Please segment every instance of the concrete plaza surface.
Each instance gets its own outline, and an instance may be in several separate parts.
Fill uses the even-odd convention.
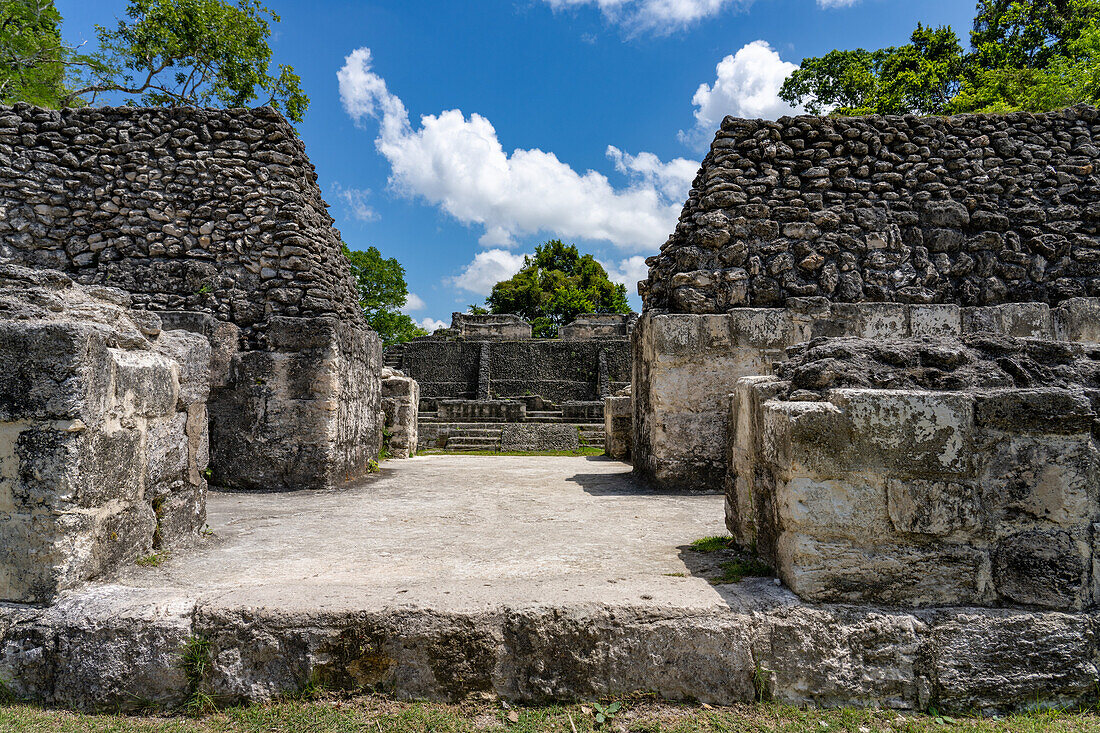
[[[210,492],[207,519],[213,535],[192,551],[172,553],[160,568],[128,568],[110,584],[194,595],[202,602],[324,610],[417,605],[446,610],[482,610],[496,606],[562,602],[638,603],[657,601],[674,605],[722,603],[707,580],[691,576],[682,556],[682,547],[703,536],[724,534],[722,498],[717,495],[669,495],[650,492],[632,482],[630,465],[598,457],[437,456],[385,462],[379,474],[350,489],[267,494]]]
[[[636,692],[721,705],[769,697],[794,704],[879,706],[906,709],[1003,711],[1026,705],[1069,705],[1092,699],[1096,689],[1098,619],[1095,615],[979,608],[906,609],[804,603],[771,578],[746,578],[739,583],[712,585],[722,558],[686,549],[694,539],[724,533],[721,496],[653,493],[633,482],[628,465],[600,458],[451,456],[387,462],[379,475],[342,490],[260,494],[211,493],[208,536],[192,549],[175,551],[158,567],[129,567],[112,578],[68,592],[47,608],[0,603],[0,678],[13,694],[64,707],[122,709],[176,706],[200,694],[222,704],[261,700],[314,688],[383,691],[403,698],[458,699],[472,693],[491,693],[512,701],[587,700]]]

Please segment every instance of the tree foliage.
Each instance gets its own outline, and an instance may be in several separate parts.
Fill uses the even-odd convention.
[[[62,19],[52,0],[0,0],[0,103],[9,104],[21,101],[37,105],[55,108],[60,106],[67,93],[64,85],[67,67],[66,62],[71,52],[63,43],[60,28]]]
[[[113,27],[96,26],[100,49],[86,66],[68,100],[87,98],[93,105],[101,95],[119,93],[137,98],[145,106],[213,106],[238,107],[268,105],[285,112],[292,121],[300,122],[310,101],[301,88],[300,79],[291,66],[279,65],[275,74],[271,72],[270,22],[279,22],[279,17],[257,0],[238,0],[235,5],[225,0],[131,0],[126,16]]]
[[[281,64],[272,70],[271,25],[280,18],[258,0],[130,0],[125,16],[112,27],[97,26],[98,48],[86,53],[61,42],[61,17],[52,0],[0,0],[0,99],[7,103],[23,101],[50,107],[82,106],[123,97],[127,103],[151,106],[209,106],[242,107],[268,105],[284,112],[289,119],[300,123],[310,102],[293,67]]]
[[[918,25],[907,45],[877,50],[836,50],[817,58],[808,58],[785,82],[779,95],[791,104],[803,104],[810,113],[841,115],[878,114],[914,114],[931,115],[969,112],[1046,111],[1079,103],[1100,102],[1100,30],[1100,0],[979,0],[970,39],[972,50],[966,54],[951,27],[929,28]]]
[[[399,311],[409,299],[404,267],[394,258],[384,258],[378,249],[372,246],[365,250],[351,250],[344,244],[342,248],[351,265],[352,272],[355,277],[360,304],[369,324],[380,336],[385,346],[406,342],[416,337],[428,335],[427,331],[417,326],[411,317]]]
[[[526,256],[523,268],[510,279],[497,283],[486,301],[492,314],[516,314],[531,322],[536,337],[555,337],[559,327],[585,313],[631,313],[624,285],[611,282],[605,270],[592,255],[581,255],[575,245],[566,245],[557,238],[536,247],[534,256]]]

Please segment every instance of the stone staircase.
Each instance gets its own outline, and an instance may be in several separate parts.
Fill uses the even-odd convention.
[[[384,353],[384,366],[397,370],[401,369],[403,364],[405,352],[405,344],[396,344],[387,348]]]
[[[441,448],[448,452],[501,451],[504,421],[454,422],[439,418],[435,412],[420,412],[418,420],[421,437],[421,448]],[[581,448],[604,448],[604,426],[603,422],[566,420],[560,410],[527,412],[525,422],[530,423],[571,425],[578,430]]]
[[[502,428],[486,427],[483,423],[470,426],[463,426],[451,432],[446,442],[445,449],[449,452],[495,451],[501,450]]]
[[[605,444],[605,429],[603,424],[597,424],[585,424],[579,425],[580,441],[582,448],[603,448]]]

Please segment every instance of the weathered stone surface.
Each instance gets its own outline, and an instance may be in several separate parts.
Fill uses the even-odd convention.
[[[213,481],[216,485],[249,490],[288,490],[339,486],[366,474],[379,451],[382,437],[381,384],[382,355],[380,338],[374,332],[335,318],[305,318],[273,317],[269,322],[266,334],[267,350],[240,351],[231,362],[229,383],[210,404]]]
[[[390,458],[409,458],[415,456],[418,445],[418,426],[419,386],[414,380],[405,376],[400,372],[387,368],[382,369],[382,392],[381,403],[385,418],[384,448]]]
[[[0,264],[0,512],[0,601],[47,602],[61,591],[147,553],[194,537],[205,520],[205,470],[208,458],[206,403],[209,393],[211,350],[205,338],[181,331],[162,331],[155,315],[131,312],[123,292],[82,288],[57,271],[40,271]]]
[[[474,315],[455,311],[452,315],[452,323],[449,335],[477,340],[486,339],[530,339],[532,335],[532,329],[531,325],[518,316],[509,314],[489,315]]]
[[[608,456],[621,460],[630,460],[633,448],[633,412],[631,396],[616,396],[606,398],[604,411],[605,425],[605,451]]]
[[[578,316],[570,323],[562,326],[559,330],[559,337],[566,340],[604,338],[608,337],[629,338],[637,319],[637,314],[622,315],[618,314],[583,314]]]
[[[287,121],[270,107],[251,110],[104,108],[50,110],[20,104],[0,109],[0,143],[7,151],[8,164],[0,169],[0,256],[20,264],[64,270],[80,283],[114,286],[130,292],[135,309],[210,312],[220,320],[236,324],[255,343],[270,316],[315,317],[334,315],[349,322],[362,322],[353,279],[303,144]]]
[[[1100,380],[1100,353],[1078,345],[1001,337],[932,342],[901,342],[837,339],[801,346],[777,372],[791,381],[761,378],[742,379],[731,402],[732,445],[727,490],[727,525],[742,545],[756,548],[795,592],[810,600],[908,605],[1017,605],[1075,611],[1096,606],[1091,578],[1093,526],[1100,517],[1096,488],[1100,470],[1100,447],[1094,435],[1095,411],[1085,392]],[[1052,387],[1019,390],[1012,383],[1032,384],[1033,374],[1048,370]]]
[[[501,448],[505,451],[576,451],[580,449],[580,436],[576,426],[568,424],[509,423],[502,426]]]
[[[728,438],[728,397],[741,377],[773,374],[775,365],[788,359],[788,349],[824,337],[857,337],[874,340],[969,336],[971,327],[987,328],[992,339],[980,364],[996,362],[994,374],[1009,375],[1033,362],[1047,365],[1027,372],[1037,387],[1067,368],[1059,359],[1071,362],[1081,356],[1072,346],[1036,345],[1001,358],[996,351],[999,336],[1036,337],[1047,340],[1075,335],[1086,346],[1097,343],[1086,325],[1058,331],[1057,323],[1086,323],[1097,299],[1083,299],[1052,309],[1022,303],[970,308],[947,305],[913,305],[898,303],[828,303],[811,297],[788,308],[741,308],[727,314],[700,315],[647,313],[640,318],[632,342],[636,472],[656,488],[720,492],[726,475]],[[951,367],[951,354],[935,354],[930,346],[924,353],[931,361],[923,368],[915,366],[924,384],[933,385],[942,371],[952,373],[943,380],[960,378],[962,367]],[[1025,384],[1025,379],[1013,379],[1012,384]],[[975,375],[983,371],[971,362]]]
[[[771,121],[725,118],[694,182],[675,230],[650,263],[649,279],[638,286],[647,312],[718,313],[742,307],[777,307],[808,296],[839,302],[883,301],[919,304],[987,305],[1016,302],[1059,303],[1083,296],[1100,297],[1100,277],[1096,272],[1098,221],[1094,213],[1100,198],[1100,153],[1093,143],[1100,131],[1100,114],[1095,108],[1081,107],[1044,114],[970,115],[947,117],[795,117]]]
[[[994,712],[1095,702],[1098,652],[1095,613],[969,608],[907,609],[806,604],[768,577],[715,586],[698,573],[682,543],[720,530],[718,497],[654,495],[637,487],[621,463],[591,458],[480,458],[433,456],[392,463],[378,479],[348,491],[290,495],[212,494],[210,522],[217,539],[194,551],[175,553],[161,568],[132,568],[118,578],[74,592],[50,608],[0,607],[0,676],[15,694],[69,707],[133,709],[149,702],[173,706],[188,693],[180,655],[188,638],[207,640],[209,666],[200,688],[224,705],[300,691],[311,679],[337,691],[371,687],[402,698],[457,700],[472,692],[493,692],[512,702],[580,700],[642,692],[715,704],[749,703],[759,695],[795,705],[852,706]],[[284,548],[280,563],[270,562],[270,547]]]

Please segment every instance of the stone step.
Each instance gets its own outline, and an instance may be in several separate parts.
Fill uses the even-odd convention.
[[[500,439],[473,437],[452,437],[447,440],[444,450],[451,452],[493,450],[500,451]]]

